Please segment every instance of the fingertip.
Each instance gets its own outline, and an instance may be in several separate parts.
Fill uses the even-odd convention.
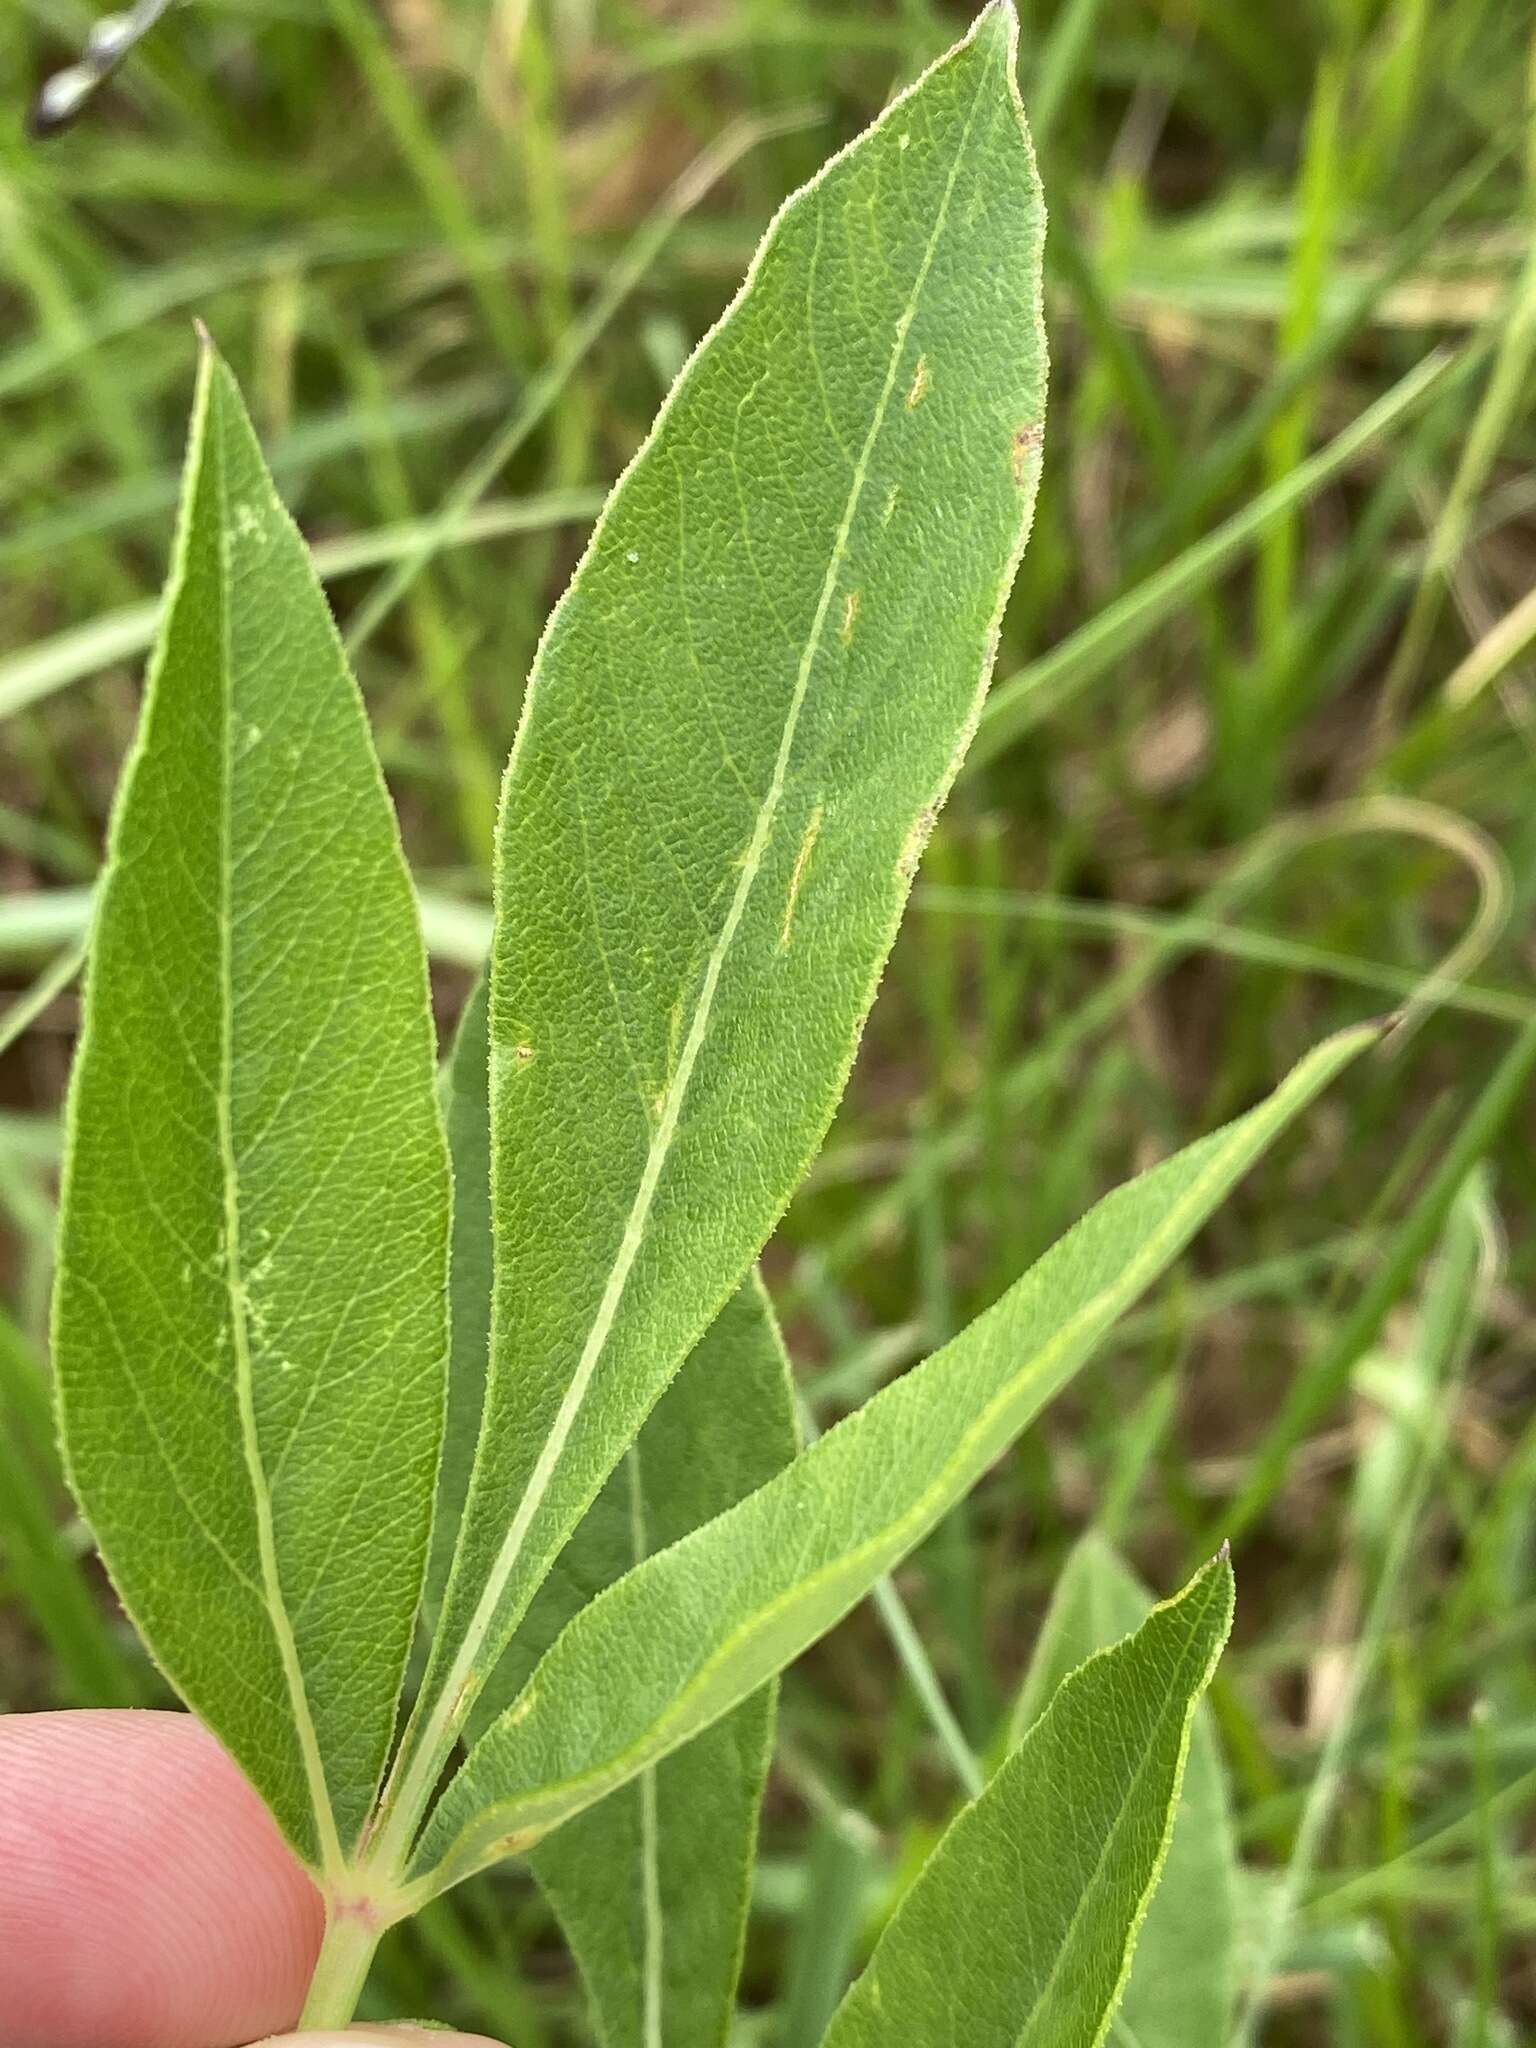
[[[319,1896],[256,1795],[211,1735],[187,1715],[128,1710],[19,1715],[0,1722],[0,2037],[6,2048],[233,2048],[295,2024],[319,1944],[324,1919]]]
[[[404,2023],[388,2025],[363,2025],[339,2032],[307,2032],[257,2044],[255,2048],[505,2048],[503,2044],[482,2035],[470,2035]]]

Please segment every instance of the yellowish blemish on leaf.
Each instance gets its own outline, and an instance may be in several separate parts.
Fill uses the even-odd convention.
[[[930,383],[930,373],[926,354],[921,354],[918,359],[912,383],[907,395],[906,404],[909,410],[914,409],[921,404],[927,394]]]
[[[838,631],[840,640],[846,648],[851,645],[861,601],[861,592],[855,589],[847,592],[844,598],[842,619]]]
[[[908,834],[897,864],[898,875],[909,882],[916,872],[935,822],[937,812],[926,805],[920,812]]]
[[[1039,451],[1043,442],[1043,429],[1040,423],[1034,422],[1018,429],[1013,436],[1011,448],[1012,469],[1015,484],[1022,488],[1027,484],[1031,457]]]
[[[782,952],[789,944],[794,916],[806,873],[823,820],[823,805],[818,801],[810,815],[797,854],[787,894],[778,948]]]
[[[894,513],[901,494],[900,486],[894,483],[888,490],[880,517],[882,528],[888,526]]]

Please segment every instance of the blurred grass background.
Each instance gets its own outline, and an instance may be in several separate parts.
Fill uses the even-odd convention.
[[[1408,1022],[1246,1186],[1182,1270],[900,1579],[966,1741],[993,1745],[1067,1546],[1096,1523],[1162,1591],[1228,1533],[1239,1569],[1239,1631],[1215,1692],[1266,1983],[1265,2044],[1502,2048],[1536,2031],[1536,1316],[1533,1311],[1536,820],[1536,237],[1536,21],[1518,0],[1024,0],[1023,84],[1047,180],[1053,388],[1043,491],[978,749],[934,838],[844,1112],[767,1261],[812,1411],[825,1423],[975,1312],[1107,1185],[1246,1104],[1328,1027],[1409,1003]],[[535,639],[597,506],[687,352],[726,301],[776,203],[964,26],[966,8],[919,0],[201,0],[173,11],[73,130],[40,143],[24,133],[32,92],[78,52],[97,10],[76,0],[5,0],[0,48],[0,1700],[14,1709],[156,1698],[62,1505],[43,1367],[55,1172],[84,914],[165,565],[198,314],[230,354],[350,637],[427,905],[446,1025],[482,942],[494,795]],[[789,1676],[747,1967],[741,2042],[812,2048],[835,1995],[958,1796],[946,1748],[873,1611],[861,1612]],[[582,2040],[579,1993],[538,1896],[511,1875],[455,1895],[391,1940],[373,1988],[376,2011],[433,2012],[531,2047]]]

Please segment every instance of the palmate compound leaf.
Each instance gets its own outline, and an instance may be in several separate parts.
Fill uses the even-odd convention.
[[[1131,1969],[1115,2023],[1115,2048],[1186,2048],[1195,2043],[1225,2044],[1230,2036],[1236,1985],[1237,1860],[1225,1773],[1211,1711],[1203,1704],[1196,1708],[1179,1803],[1163,1869],[1136,1940]],[[1084,1660],[1139,1627],[1154,1603],[1107,1541],[1091,1532],[1076,1545],[1062,1570],[1013,1717],[1010,1748],[1016,1748],[1043,1714],[1060,1683]]]
[[[1160,1869],[1176,1806],[1193,1713],[1231,1628],[1232,1573],[1224,1555],[1207,1566],[1175,1600],[1155,1609],[1135,1634],[1094,1656],[1063,1681],[1042,1714],[978,1799],[953,1822],[901,1905],[826,2033],[828,2048],[1098,2048],[1117,2002],[1138,1920]],[[1217,2047],[1222,2036],[1183,2034],[1184,2048]]]
[[[747,1909],[760,1803],[772,1739],[775,1689],[771,1682],[666,1760],[576,1819],[537,1851],[531,1863],[576,1954],[606,2048],[720,2048],[729,2030]],[[772,1477],[794,1457],[798,1436],[788,1365],[765,1291],[754,1273],[737,1291],[694,1350],[558,1558],[481,1699],[482,1718],[516,1695],[538,1659],[580,1608],[645,1557],[713,1518]],[[453,1357],[434,1557],[444,1556],[460,1511],[483,1390],[491,1286],[486,1008],[482,981],[467,1002],[445,1075],[445,1109],[454,1174]]]
[[[1244,1171],[1329,1080],[1379,1033],[1366,1025],[1322,1044],[1258,1107],[1108,1195],[985,1314],[926,1362],[893,1383],[735,1508],[644,1562],[581,1611],[540,1661],[523,1692],[474,1747],[444,1794],[420,1841],[405,1902],[425,1898],[500,1857],[530,1850],[546,1835],[710,1726],[828,1629],[927,1532],[1085,1361],[1119,1316],[1174,1259]]]
[[[974,725],[1034,500],[1046,377],[1039,288],[1044,213],[1013,74],[1016,25],[1009,0],[993,0],[968,36],[781,211],[732,307],[680,378],[648,441],[616,490],[539,652],[503,798],[491,995],[493,1192],[497,1277],[486,1414],[443,1619],[389,1832],[408,1835],[471,1704],[553,1559],[677,1368],[746,1272],[814,1153],[839,1095],[927,832]]]
[[[362,708],[300,538],[275,497],[230,372],[205,348],[189,450],[175,569],[135,753],[123,780],[94,927],[85,1022],[72,1089],[54,1334],[62,1429],[71,1479],[124,1603],[172,1682],[234,1754],[306,1861],[334,1872],[359,1833],[387,1756],[426,1556],[442,1409],[449,1194],[422,949],[408,876]]]

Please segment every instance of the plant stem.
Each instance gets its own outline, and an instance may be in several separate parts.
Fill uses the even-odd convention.
[[[338,1913],[329,1909],[324,1937],[299,2024],[300,2031],[342,2028],[351,2021],[384,1928],[375,1916],[358,1912],[355,1908]]]

